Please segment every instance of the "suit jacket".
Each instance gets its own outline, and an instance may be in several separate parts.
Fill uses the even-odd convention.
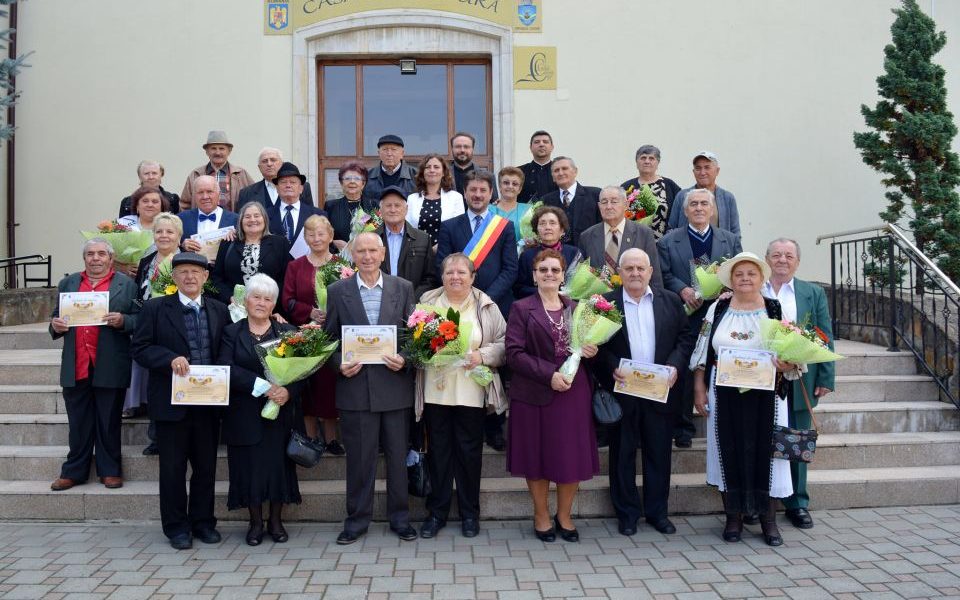
[[[108,326],[101,326],[99,332],[93,381],[94,387],[115,388],[125,388],[129,386],[131,371],[130,336],[136,327],[139,310],[137,300],[137,287],[133,280],[121,273],[115,272],[109,287],[109,311],[122,313],[124,317],[124,325],[121,330]],[[48,329],[53,339],[64,337],[60,369],[60,385],[65,388],[75,386],[76,342],[76,328],[69,328],[67,332],[62,334],[53,331],[52,324]],[[58,284],[58,293],[78,292],[81,281],[81,272],[66,275]],[[59,303],[54,308],[51,318],[59,317]]]
[[[738,210],[735,196],[730,192],[718,186],[714,193],[718,215],[719,228],[731,232],[739,239],[741,235]],[[696,187],[694,186],[680,191],[676,196],[674,203],[675,210],[671,210],[668,216],[668,230],[680,228],[684,228],[688,223],[683,207],[684,200],[687,194]]]
[[[144,303],[133,338],[132,347],[133,357],[140,365],[149,370],[148,397],[150,418],[157,421],[170,422],[180,421],[189,414],[185,406],[171,406],[172,361],[179,356],[190,357],[188,335],[178,294],[149,299]],[[224,327],[231,322],[226,305],[214,299],[204,296],[203,303],[206,311],[209,328],[212,360],[217,359]]]
[[[598,205],[600,188],[589,186],[585,186],[577,182],[576,192],[568,208],[564,209],[570,223],[570,229],[565,236],[564,241],[575,246],[579,246],[579,238],[583,231],[596,224],[601,222],[601,218]],[[542,200],[543,204],[563,208],[561,197],[561,192],[559,189],[543,196]]]
[[[198,232],[198,223],[199,209],[194,208],[184,211],[178,214],[183,226],[183,233],[181,241],[185,240]],[[237,227],[238,223],[238,214],[227,210],[224,208],[217,228],[232,227]]]
[[[694,258],[689,239],[688,228],[685,224],[682,228],[669,230],[657,243],[657,249],[660,264],[663,274],[664,287],[677,294],[691,285],[691,265]],[[719,228],[713,227],[713,236],[710,257],[711,262],[734,256],[742,251],[739,237],[728,231]]]
[[[268,211],[273,205],[265,184],[265,180],[260,181],[247,186],[240,190],[236,206],[238,212],[243,205],[251,201],[258,201]],[[305,182],[303,191],[300,197],[300,203],[314,207],[314,203],[309,182]]]
[[[350,208],[350,204],[346,197],[341,197],[324,202],[324,209],[334,229],[334,240],[340,240],[346,242],[350,239],[352,214]],[[369,214],[379,209],[379,201],[375,201],[361,196],[360,207]]]
[[[212,283],[217,289],[216,298],[228,304],[233,294],[234,286],[244,284],[243,277],[240,269],[244,242],[237,239],[230,242],[224,242],[220,244],[211,276]],[[292,258],[289,253],[289,245],[283,235],[268,235],[261,238],[258,273],[269,275],[278,285],[279,289],[283,289],[284,281],[287,265]],[[276,308],[280,312],[283,308],[278,304]]]
[[[513,302],[508,320],[505,340],[506,364],[510,366],[511,372],[509,395],[511,402],[524,402],[531,405],[544,406],[552,402],[557,393],[551,387],[552,376],[564,362],[564,358],[557,358],[554,340],[550,332],[551,326],[539,295],[535,294]],[[561,295],[564,306],[572,311],[577,303]]]
[[[348,378],[338,372],[342,361],[342,351],[339,347],[329,359],[326,367],[337,371],[336,396],[337,408],[341,410],[380,412],[411,408],[414,402],[414,372],[409,366],[395,372],[382,365],[364,365],[355,376]],[[326,319],[324,327],[332,339],[341,340],[341,327],[345,325],[369,325],[362,303],[357,280],[359,273],[350,278],[333,283],[328,289],[328,302]],[[399,331],[406,327],[406,318],[413,312],[414,306],[413,288],[409,281],[383,273],[383,290],[378,325],[396,325]]]
[[[368,171],[368,179],[363,191],[363,197],[374,202],[379,207],[380,195],[384,187],[382,176],[381,162]],[[403,161],[399,168],[399,180],[396,185],[404,191],[406,196],[408,196],[416,191],[415,179],[416,171],[414,167]]]
[[[797,308],[797,323],[808,321],[810,325],[818,327],[826,334],[830,341],[829,346],[832,350],[834,346],[831,320],[828,309],[826,294],[820,286],[799,279],[794,277],[794,290]],[[814,393],[816,386],[835,390],[835,362],[827,362],[807,365],[808,371],[802,378],[812,406],[817,406],[818,400]],[[799,382],[793,382],[793,411],[807,411]]]
[[[657,287],[663,287],[663,279],[660,261],[657,251],[657,244],[652,230],[647,226],[625,218],[620,243],[620,256],[625,251],[631,248],[638,248],[645,251],[649,256],[651,265],[654,269],[651,284]],[[605,234],[604,223],[602,222],[589,228],[581,234],[579,246],[584,256],[588,258],[592,267],[599,269],[605,265]],[[619,260],[619,255],[614,259]]]
[[[238,211],[238,199],[240,191],[255,182],[244,168],[228,162],[226,166],[229,173],[229,199],[227,203],[219,203],[225,210]],[[188,175],[183,189],[180,195],[181,210],[195,208],[192,197],[192,185],[196,178],[207,174],[207,168],[211,164],[207,162],[191,171]]]
[[[490,252],[477,270],[474,286],[483,291],[497,303],[504,315],[508,314],[513,299],[512,288],[516,280],[518,270],[517,263],[517,244],[513,225],[508,223],[499,236]],[[436,272],[440,273],[443,259],[451,253],[463,252],[473,235],[469,212],[449,220],[442,222],[438,236],[438,246],[436,260]]]
[[[435,254],[428,234],[412,226],[408,222],[404,222],[404,235],[398,262],[398,273],[389,273],[409,281],[414,287],[414,299],[420,298],[423,293],[438,286],[438,279],[435,275]],[[389,272],[391,261],[390,251],[385,227],[378,230],[385,248],[385,258],[381,268],[385,272]]]
[[[654,363],[661,365],[669,365],[677,369],[678,381],[671,389],[666,404],[622,394],[613,393],[620,402],[637,402],[642,409],[655,413],[670,413],[672,405],[679,401],[683,391],[682,378],[687,369],[696,338],[696,332],[689,327],[682,301],[678,295],[661,287],[653,286],[653,307],[655,330],[655,340]],[[628,329],[626,324],[606,343],[600,346],[597,356],[593,363],[594,373],[601,385],[610,392],[614,390],[613,371],[618,368],[621,358],[631,358]],[[625,291],[621,288],[606,294],[605,298],[616,303],[618,309],[624,310]]]
[[[301,203],[298,215],[298,219],[295,224],[293,240],[296,240],[300,233],[306,220],[314,214],[322,216],[326,216],[326,212],[318,208]],[[286,239],[285,231],[284,231],[281,212],[277,205],[268,209],[267,213],[269,221],[269,228],[270,232]]]

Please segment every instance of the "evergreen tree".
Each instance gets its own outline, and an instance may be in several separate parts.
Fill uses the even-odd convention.
[[[916,0],[903,0],[902,8],[893,10],[896,18],[891,28],[893,43],[885,47],[884,74],[877,78],[880,100],[874,109],[862,104],[861,112],[872,131],[854,133],[854,144],[860,151],[865,163],[886,176],[881,182],[890,189],[885,195],[888,200],[887,208],[879,214],[886,222],[897,223],[906,218],[918,248],[934,261],[953,281],[960,281],[960,197],[955,190],[960,183],[960,162],[956,153],[951,151],[951,142],[958,132],[946,103],[945,70],[931,60],[946,44],[945,32],[937,32],[935,22],[919,8]]]
[[[5,122],[7,108],[15,103],[17,96],[14,86],[14,79],[22,67],[27,66],[24,62],[26,56],[22,55],[15,58],[6,57],[0,60],[0,141],[13,137],[14,128]],[[0,29],[0,51],[4,51],[3,55],[9,54],[6,51],[11,40],[10,36],[15,32],[12,28]],[[8,11],[3,8],[12,4],[17,0],[0,0],[0,18],[4,19],[8,18]]]

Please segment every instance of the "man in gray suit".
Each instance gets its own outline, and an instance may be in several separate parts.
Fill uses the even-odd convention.
[[[645,225],[625,218],[626,205],[626,193],[620,186],[608,185],[600,191],[598,203],[602,222],[587,228],[579,237],[579,247],[584,256],[588,258],[591,266],[597,269],[607,266],[615,273],[618,268],[620,254],[631,248],[638,248],[645,251],[650,258],[653,274],[651,284],[657,287],[663,287],[663,280],[657,252],[656,240],[651,229]]]
[[[347,463],[346,475],[347,517],[336,543],[342,545],[352,544],[365,534],[372,518],[378,447],[382,446],[386,464],[387,494],[387,511],[391,529],[403,542],[417,539],[417,532],[409,523],[406,459],[410,410],[414,403],[413,374],[399,354],[385,356],[383,365],[364,365],[354,362],[345,362],[339,348],[327,363],[338,372],[336,399]],[[384,273],[379,269],[386,253],[382,240],[376,233],[362,233],[355,238],[352,254],[357,266],[357,273],[351,278],[334,283],[328,290],[328,307],[325,329],[335,339],[341,339],[341,327],[347,325],[396,325],[399,331],[414,308],[413,287],[408,281]]]
[[[712,226],[729,231],[739,238],[741,234],[737,204],[734,194],[716,185],[716,179],[720,171],[719,163],[717,155],[710,151],[702,151],[693,158],[693,172],[696,182],[696,186],[679,191],[675,199],[673,207],[668,218],[668,230],[682,228],[687,224],[684,211],[677,210],[677,206],[683,206],[684,197],[695,189],[705,189],[711,192],[715,198],[715,211],[711,221]]]

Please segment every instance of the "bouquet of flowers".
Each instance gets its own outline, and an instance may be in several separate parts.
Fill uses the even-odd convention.
[[[151,290],[151,297],[163,296],[177,293],[178,288],[172,277],[172,255],[163,260],[155,271],[150,280]],[[202,293],[213,294],[217,294],[218,290],[209,279],[203,284]]]
[[[525,243],[531,242],[537,238],[537,234],[532,227],[532,220],[533,214],[537,209],[543,205],[542,201],[536,201],[531,204],[529,209],[521,216],[519,221],[521,237],[521,246]]]
[[[407,330],[403,347],[404,354],[409,356],[414,366],[421,369],[430,366],[439,369],[438,380],[442,380],[449,369],[467,365],[466,357],[470,350],[469,346],[472,329],[472,323],[460,323],[460,313],[452,308],[448,309],[444,315],[439,308],[427,305],[418,305],[407,321]],[[468,375],[474,382],[483,387],[490,384],[493,377],[492,370],[488,367],[481,365],[467,371]]]
[[[238,284],[234,286],[234,290],[228,308],[229,313],[233,322],[237,322],[247,317],[247,311],[245,307],[245,286]]]
[[[715,299],[722,293],[724,286],[716,275],[722,260],[705,265],[691,264],[691,286],[695,291],[696,297],[703,300],[711,300]],[[692,312],[685,304],[685,309],[689,317]]]
[[[136,231],[114,220],[105,220],[97,225],[97,231],[81,231],[81,234],[86,241],[97,237],[104,239],[110,243],[115,253],[114,259],[115,263],[136,265],[141,259],[146,251],[153,243],[153,234],[150,230],[142,231]]]
[[[372,213],[367,212],[362,208],[358,207],[351,218],[350,226],[351,230],[347,246],[341,250],[341,255],[345,260],[350,260],[351,256],[350,251],[353,241],[359,233],[372,232],[383,226],[383,220],[378,210]]]
[[[761,338],[764,348],[776,352],[778,358],[782,361],[794,363],[810,364],[835,361],[844,357],[831,351],[828,345],[830,340],[822,330],[805,322],[801,325],[787,320],[780,321],[766,318],[761,320]]]
[[[639,222],[649,226],[659,205],[659,201],[648,185],[644,184],[639,189],[635,189],[632,185],[626,190],[627,200],[627,205],[625,217],[630,220]]]
[[[327,303],[327,287],[338,280],[350,278],[355,272],[350,262],[339,256],[333,256],[329,261],[317,270],[315,278],[315,293],[318,310],[326,311]]]
[[[578,369],[582,356],[582,347],[587,344],[599,345],[608,341],[622,326],[623,316],[614,303],[607,300],[598,293],[578,303],[573,313],[570,322],[570,347],[571,354],[560,367],[559,372],[572,381]]]
[[[285,386],[308,377],[318,370],[339,346],[339,340],[332,340],[320,326],[309,324],[301,327],[297,330],[283,333],[279,339],[256,346],[257,353],[264,367],[265,377],[270,383],[279,386]],[[280,407],[271,400],[267,400],[261,412],[261,417],[272,420],[277,418]]]
[[[602,295],[613,290],[612,276],[610,270],[606,268],[599,270],[593,268],[584,260],[575,266],[571,274],[569,274],[561,292],[573,299],[578,300],[588,298],[594,295]]]

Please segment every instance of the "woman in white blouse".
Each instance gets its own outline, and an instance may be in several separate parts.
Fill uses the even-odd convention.
[[[462,195],[454,189],[453,177],[448,164],[440,154],[429,154],[422,161],[415,177],[417,192],[408,196],[407,220],[412,226],[425,232],[430,236],[431,244],[436,247],[441,222],[463,214],[465,209]]]

